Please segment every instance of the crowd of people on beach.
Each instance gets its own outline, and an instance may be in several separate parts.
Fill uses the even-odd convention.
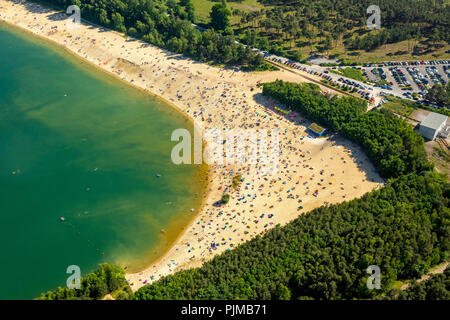
[[[192,224],[186,227],[184,232],[162,258],[142,272],[127,275],[127,279],[135,289],[176,271],[200,265],[215,255],[231,249],[257,235],[262,235],[275,226],[285,224],[313,208],[359,197],[374,188],[382,182],[366,156],[359,147],[336,135],[317,138],[307,129],[310,123],[300,115],[262,95],[258,84],[284,77],[296,77],[280,71],[269,73],[246,73],[237,71],[233,68],[220,68],[203,64],[113,32],[107,32],[100,28],[83,25],[78,29],[67,30],[64,20],[48,20],[48,13],[31,12],[17,9],[15,16],[8,13],[2,16],[35,33],[48,37],[101,68],[110,72],[131,84],[168,101],[191,119],[200,122],[204,130],[217,128],[224,136],[233,129],[254,130],[268,133],[268,143],[277,135],[279,147],[275,165],[262,158],[272,156],[258,149],[256,161],[251,163],[229,163],[226,151],[220,150],[214,155],[223,162],[210,165],[207,191],[203,205]],[[224,194],[230,194],[230,201],[226,204],[217,204]],[[238,186],[232,186],[233,177],[238,175],[242,177]],[[251,145],[237,151],[235,156],[243,156]],[[228,140],[223,143],[224,147],[232,141]]]

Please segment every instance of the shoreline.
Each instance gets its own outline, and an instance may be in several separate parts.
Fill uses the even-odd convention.
[[[96,68],[96,70],[111,76],[116,80],[120,81],[127,85],[131,86],[143,93],[149,95],[153,98],[157,99],[166,104],[172,107],[174,111],[179,112],[183,115],[185,119],[189,121],[192,126],[194,125],[194,120],[175,104],[168,100],[132,83],[125,81],[115,74],[111,73],[81,56],[77,55],[66,47],[57,42],[52,41],[42,35],[36,34],[29,30],[11,23],[1,18],[0,15],[0,22],[5,23],[8,27],[13,29],[18,32],[23,32],[31,37],[38,38],[39,41],[47,42],[51,41],[53,46],[57,46],[57,48],[64,51],[64,53],[69,55],[76,59],[80,60],[80,62]],[[205,167],[202,173],[202,177],[204,173],[205,181],[200,190],[204,191],[205,196],[198,208],[197,212],[181,230],[178,234],[162,252],[160,256],[148,263],[146,268],[152,264],[158,263],[164,256],[175,244],[184,233],[188,226],[195,220],[202,210],[206,203],[205,202],[209,192],[207,190],[208,185],[207,180],[209,179],[211,172],[211,168],[205,164],[200,165]],[[135,268],[127,268],[130,266],[124,266],[126,270]],[[200,170],[203,170],[201,167]]]
[[[315,139],[310,138],[306,131],[309,121],[299,115],[290,119],[275,112],[272,107],[273,101],[261,95],[261,89],[255,86],[259,83],[280,79],[293,82],[306,81],[298,76],[282,71],[248,73],[210,66],[137,40],[131,40],[113,31],[102,31],[103,27],[83,23],[77,30],[68,30],[64,20],[50,19],[46,15],[64,15],[33,3],[1,0],[0,19],[8,24],[55,43],[69,53],[98,68],[159,99],[182,113],[192,122],[201,119],[205,127],[228,129],[251,129],[280,130],[281,155],[278,172],[272,175],[263,175],[261,164],[236,165],[220,164],[209,165],[206,177],[205,189],[199,210],[162,255],[140,272],[127,273],[126,277],[134,290],[174,272],[199,266],[219,254],[253,238],[278,224],[284,225],[302,214],[320,206],[350,200],[361,196],[377,187],[383,182],[366,156],[359,147],[337,135]],[[231,197],[229,204],[219,207],[214,206],[229,185],[232,177],[240,173],[244,180],[238,188],[227,190]],[[321,190],[319,195],[312,196],[313,189]]]
[[[189,219],[188,223],[183,226],[181,230],[177,235],[171,242],[162,252],[156,259],[151,260],[145,264],[147,266],[142,270],[141,268],[137,271],[133,272],[128,272],[128,268],[123,268],[128,274],[133,274],[142,272],[143,270],[147,270],[150,266],[161,263],[164,258],[169,251],[173,248],[182,237],[187,230],[190,225],[196,220],[203,210],[204,206],[206,206],[206,200],[210,191],[207,190],[208,186],[207,182],[210,175],[211,169],[207,166],[206,173],[206,181],[202,188],[205,191],[203,200],[202,200],[198,209],[191,219]]]
[[[171,106],[173,108],[183,114],[184,117],[194,126],[194,121],[185,111],[175,104],[164,97],[156,94],[131,82],[125,80],[119,77],[118,75],[108,71],[100,66],[88,60],[84,57],[75,53],[65,46],[58,42],[52,40],[42,35],[34,33],[30,30],[7,21],[3,19],[0,14],[0,22],[4,23],[10,27],[20,32],[24,32],[30,36],[38,39],[45,42],[50,42],[59,49],[65,51],[65,53],[82,62],[96,68],[96,70],[109,75],[122,82],[127,85],[131,86],[136,89]]]

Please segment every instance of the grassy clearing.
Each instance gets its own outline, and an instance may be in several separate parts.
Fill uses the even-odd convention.
[[[195,15],[198,23],[209,23],[210,19],[209,20],[209,15],[214,4],[215,4],[220,2],[215,2],[208,0],[192,0],[192,3],[194,7],[195,11]]]
[[[198,23],[209,23],[210,20],[209,17],[211,9],[215,4],[220,3],[220,1],[202,0],[192,0],[194,7],[195,11],[195,15]],[[249,12],[251,11],[260,10],[266,8],[270,8],[270,6],[265,6],[261,4],[256,0],[245,0],[241,2],[227,2],[227,5],[232,12],[235,8],[236,9]],[[232,24],[237,24],[240,22],[238,17],[231,17]]]
[[[401,287],[409,282],[408,280],[402,281],[397,281],[399,280],[395,281],[392,287],[392,289],[399,290],[401,289]]]
[[[434,155],[439,158],[446,162],[448,162],[450,161],[450,157],[447,152],[440,148],[436,147],[433,148],[435,152]]]
[[[380,63],[386,61],[398,61],[427,60],[450,59],[450,45],[446,43],[438,43],[438,47],[428,44],[425,40],[418,44],[419,43],[405,40],[407,41],[384,45],[372,51],[358,50],[347,50],[344,46],[342,41],[336,41],[335,46],[333,49],[326,53],[333,58],[341,60],[343,59],[358,63],[358,64],[369,63]],[[413,48],[415,44],[425,48],[429,46],[429,50],[424,51],[420,54],[413,54]],[[298,50],[305,55],[310,54],[310,47],[304,46]],[[317,41],[313,46],[313,51],[316,51],[318,44]],[[307,41],[305,38],[301,41]]]
[[[364,82],[368,81],[367,80],[363,75],[362,71],[358,69],[350,68],[344,68],[337,70],[329,69],[329,71],[334,73],[340,75],[359,81]]]
[[[383,106],[383,108],[393,111],[393,112],[406,117],[410,115],[416,108],[417,110],[417,105],[416,103],[412,101],[391,96],[387,96],[385,97],[388,101]]]
[[[434,163],[436,170],[441,173],[447,175],[447,181],[450,181],[450,156],[447,150],[443,150],[439,144],[435,141],[429,141],[425,143],[425,149],[427,152],[429,160]]]
[[[228,5],[233,9],[239,9],[245,11],[253,11],[260,10],[266,8],[270,8],[273,6],[265,6],[260,3],[256,0],[244,0],[240,2],[228,2]]]
[[[360,63],[376,63],[386,61],[420,60],[450,59],[450,53],[446,53],[450,50],[450,45],[442,42],[443,48],[438,48],[432,47],[430,52],[417,55],[413,54],[412,49],[417,43],[415,41],[413,46],[412,41],[405,41],[384,45],[372,51],[366,51],[362,50],[350,51],[345,49],[341,42],[329,53],[332,55],[336,55],[341,59],[348,59]],[[426,42],[417,44],[420,46],[427,46]]]

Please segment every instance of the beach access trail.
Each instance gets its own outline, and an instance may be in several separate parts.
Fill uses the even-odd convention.
[[[96,66],[131,84],[165,100],[191,119],[202,123],[203,129],[216,128],[223,131],[237,129],[279,130],[280,156],[277,172],[272,174],[263,174],[264,168],[260,162],[253,164],[210,165],[207,190],[202,207],[193,221],[188,225],[166,253],[142,271],[125,276],[134,290],[177,271],[198,266],[218,254],[231,249],[277,225],[283,225],[296,218],[301,214],[323,205],[337,203],[357,198],[379,186],[383,182],[366,156],[358,146],[336,135],[314,139],[305,131],[310,122],[299,115],[291,112],[287,115],[278,111],[276,103],[263,96],[257,84],[281,79],[287,81],[298,82],[303,78],[286,71],[248,73],[237,71],[233,68],[218,68],[178,55],[100,27],[84,23],[77,28],[68,28],[66,15],[26,1],[0,0],[0,19],[51,40]],[[222,206],[215,205],[225,192],[231,195],[229,203]],[[230,187],[233,177],[238,174],[242,175],[242,181],[236,189]],[[337,93],[322,86],[324,92]],[[171,155],[167,154],[167,161],[171,161]]]

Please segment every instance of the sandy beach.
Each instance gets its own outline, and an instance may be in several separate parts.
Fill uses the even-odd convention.
[[[244,73],[231,68],[219,68],[195,61],[100,27],[84,24],[76,28],[68,27],[65,15],[34,4],[20,1],[0,0],[0,19],[51,40],[91,63],[125,81],[165,100],[191,119],[202,123],[203,129],[214,128],[221,130],[239,129],[280,130],[280,157],[277,173],[265,175],[262,163],[210,165],[207,190],[201,210],[166,253],[159,259],[140,272],[126,275],[133,290],[180,270],[199,266],[213,257],[267,231],[278,224],[283,225],[296,218],[301,214],[323,205],[336,203],[357,198],[379,186],[383,182],[366,156],[358,146],[336,135],[319,138],[310,137],[306,130],[310,123],[299,115],[286,116],[275,109],[276,103],[262,96],[257,84],[278,79],[295,82],[307,81],[298,75],[282,70],[275,72]],[[221,206],[214,205],[226,191],[231,197],[229,203]],[[231,188],[233,176],[241,174],[242,181],[238,188]],[[166,161],[172,161],[169,153]]]

